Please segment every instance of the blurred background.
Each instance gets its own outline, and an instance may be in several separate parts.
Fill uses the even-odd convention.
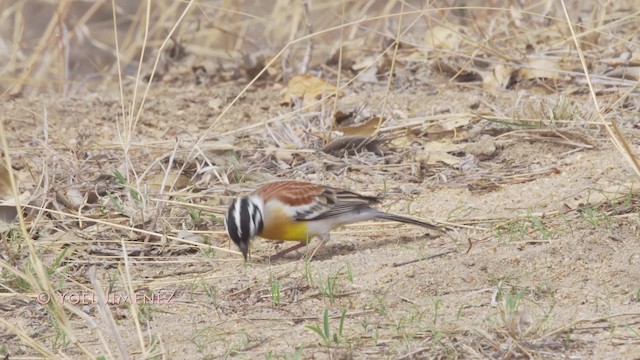
[[[296,65],[302,60],[307,44],[303,37],[312,31],[314,46],[311,67],[330,62],[331,57],[336,55],[341,35],[346,49],[355,48],[361,52],[379,53],[394,39],[401,21],[403,42],[424,47],[425,31],[439,24],[458,24],[489,43],[498,18],[501,26],[507,22],[515,33],[525,26],[547,26],[555,20],[564,18],[558,1],[464,1],[460,0],[440,1],[339,1],[219,1],[87,1],[65,0],[55,1],[21,0],[0,2],[0,92],[5,95],[15,95],[25,92],[49,90],[66,93],[86,83],[109,81],[117,74],[116,55],[118,48],[124,74],[134,75],[143,50],[145,69],[149,73],[152,61],[174,26],[175,30],[164,50],[170,54],[160,65],[159,72],[166,70],[167,62],[196,58],[211,71],[237,68],[239,64],[251,76],[258,72],[254,69],[289,44],[284,59],[278,66]],[[637,6],[633,1],[599,2],[591,1],[567,1],[573,19],[586,24],[604,20],[597,17],[601,14],[614,15],[610,7],[621,8]],[[305,14],[305,3],[309,9],[310,29]],[[117,29],[118,47],[115,43],[114,29]],[[404,14],[401,19],[397,15],[402,9]],[[350,22],[355,26],[340,27]]]

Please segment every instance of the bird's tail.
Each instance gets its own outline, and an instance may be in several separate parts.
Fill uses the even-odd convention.
[[[407,217],[388,213],[380,211],[377,211],[375,216],[379,219],[389,220],[418,226],[434,230],[442,231],[442,228],[432,224]]]

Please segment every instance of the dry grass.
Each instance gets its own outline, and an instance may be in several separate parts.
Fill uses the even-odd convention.
[[[637,138],[639,44],[636,32],[640,10],[634,1],[587,4],[579,1],[495,2],[455,6],[456,2],[291,2],[276,0],[269,3],[173,1],[85,3],[63,0],[54,4],[22,0],[0,6],[1,91],[3,100],[0,133],[7,174],[0,179],[2,195],[18,201],[16,222],[4,222],[0,244],[0,355],[15,357],[174,358],[178,357],[351,358],[549,358],[570,357],[635,358],[640,340],[640,302],[637,176],[640,170],[634,148]],[[228,244],[221,219],[230,199],[274,178],[295,178],[387,195],[387,210],[427,218],[451,228],[447,237],[422,236],[390,224],[356,224],[335,232],[338,241],[310,262],[290,259],[273,265],[257,259],[248,265]],[[302,71],[325,79],[337,89],[312,99],[295,96],[284,106],[281,94],[290,78]],[[365,124],[353,138],[342,135],[346,125],[336,123],[337,112],[354,114],[346,126]],[[268,242],[256,242],[253,252],[261,256],[276,250]]]

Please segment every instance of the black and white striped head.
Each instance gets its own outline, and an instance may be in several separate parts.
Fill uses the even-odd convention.
[[[262,231],[264,226],[263,219],[263,201],[255,195],[236,199],[229,207],[225,220],[225,225],[228,235],[239,248],[243,255],[246,261],[249,250],[249,243],[251,239]]]

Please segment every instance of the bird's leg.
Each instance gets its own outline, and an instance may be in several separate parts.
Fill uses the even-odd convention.
[[[299,249],[305,246],[306,246],[306,242],[301,242],[297,244],[283,250],[271,256],[270,259],[273,260],[277,259],[289,253]]]
[[[291,252],[295,251],[307,245],[308,241],[303,241],[295,245],[285,249],[271,256],[269,260],[275,260],[282,257],[287,254]],[[311,252],[307,260],[310,261],[318,250],[325,245],[330,239],[330,234],[326,234],[321,236],[320,242]]]
[[[328,233],[321,237],[321,241],[320,242],[314,249],[308,259],[308,261],[311,261],[317,251],[322,247],[323,247],[329,242],[330,238],[330,234]]]

